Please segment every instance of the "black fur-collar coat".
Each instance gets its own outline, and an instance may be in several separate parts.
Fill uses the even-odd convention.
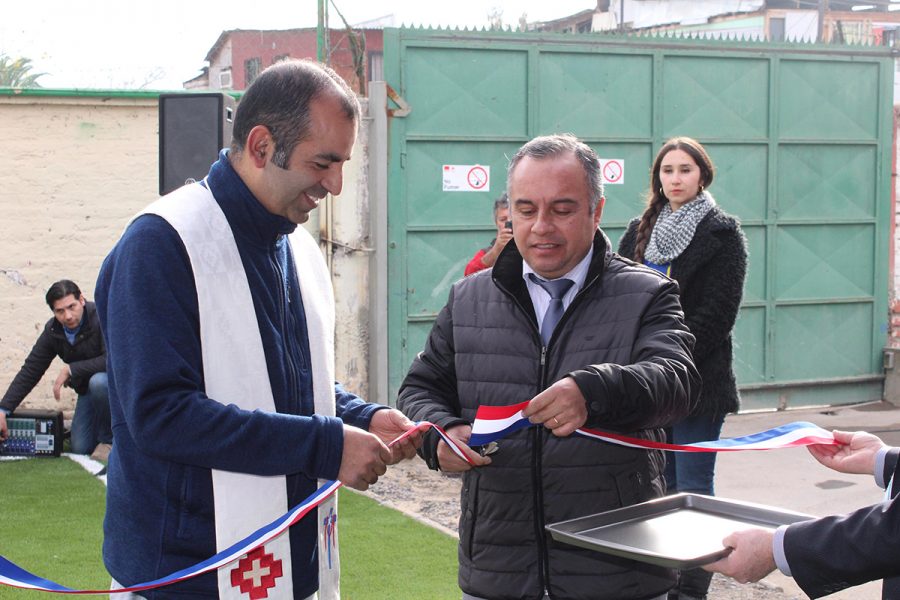
[[[740,405],[733,367],[733,351],[732,332],[740,306],[747,264],[746,240],[736,219],[714,206],[698,225],[691,243],[672,263],[671,277],[679,283],[682,306],[688,326],[696,338],[693,357],[703,382],[699,404],[692,414],[724,414],[736,412]],[[639,217],[630,222],[619,244],[619,254],[627,258],[633,258]]]

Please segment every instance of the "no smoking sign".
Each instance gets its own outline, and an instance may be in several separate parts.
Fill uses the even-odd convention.
[[[442,166],[442,190],[453,192],[485,192],[490,191],[490,167],[479,165],[445,165]]]
[[[604,184],[624,184],[624,167],[625,163],[624,159],[608,159],[600,158],[599,160],[602,179]]]

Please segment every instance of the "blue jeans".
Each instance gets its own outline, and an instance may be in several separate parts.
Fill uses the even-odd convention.
[[[97,372],[90,378],[87,392],[78,396],[71,427],[71,452],[78,454],[90,454],[99,443],[112,444],[112,438],[111,421],[108,396],[108,381],[106,372]]]
[[[667,452],[665,475],[668,493],[685,492],[714,496],[714,471],[717,452]],[[719,439],[724,420],[724,415],[698,415],[688,417],[666,430],[668,443],[685,444],[703,441],[711,441]]]

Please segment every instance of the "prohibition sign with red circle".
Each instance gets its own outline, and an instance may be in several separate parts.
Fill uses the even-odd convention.
[[[483,167],[477,166],[473,166],[467,174],[467,182],[472,189],[481,189],[488,183],[488,176],[486,171]]]
[[[621,179],[624,170],[621,164],[616,160],[609,160],[604,165],[602,170],[604,181],[608,183],[616,183]]]

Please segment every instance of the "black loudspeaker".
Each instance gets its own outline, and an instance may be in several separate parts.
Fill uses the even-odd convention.
[[[158,107],[159,119],[159,194],[164,195],[193,180],[200,180],[206,176],[210,167],[217,159],[219,150],[231,142],[235,105],[234,98],[224,93],[176,93],[160,95]]]

